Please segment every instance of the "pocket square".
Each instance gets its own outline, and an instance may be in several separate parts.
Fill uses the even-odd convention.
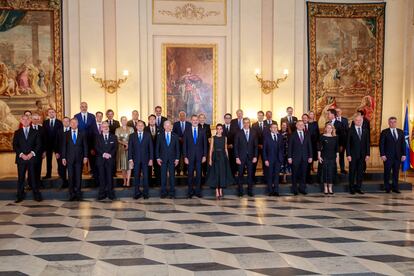
[[[115,142],[111,141],[110,144],[113,144]]]

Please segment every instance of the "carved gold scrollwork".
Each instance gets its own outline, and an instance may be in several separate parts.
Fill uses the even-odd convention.
[[[198,7],[193,4],[189,3],[187,4],[186,4],[181,7],[176,7],[174,11],[164,10],[159,10],[158,12],[163,15],[171,16],[181,20],[181,19],[194,20],[200,20],[207,17],[220,15],[220,11],[207,11],[202,7]]]

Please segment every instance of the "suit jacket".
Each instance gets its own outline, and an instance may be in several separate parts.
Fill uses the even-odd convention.
[[[46,150],[46,135],[44,127],[40,125],[38,125],[37,128],[38,134],[40,138],[40,150],[39,154],[36,154],[36,158],[39,160],[42,159],[42,155]],[[32,124],[31,128],[34,129],[34,127]]]
[[[89,135],[90,130],[91,132],[91,127],[95,125],[96,125],[96,119],[94,114],[88,112],[87,115],[87,120],[85,125],[85,122],[83,121],[82,114],[80,113],[76,113],[74,117],[78,120],[78,128],[81,132],[82,131],[86,132],[86,135]]]
[[[72,130],[69,131],[65,133],[64,137],[64,142],[62,148],[62,159],[66,159],[68,163],[82,163],[84,158],[88,158],[88,150],[87,137],[86,133],[81,131],[78,128],[78,133],[76,141],[76,144],[73,143],[72,136]]]
[[[370,139],[369,130],[363,127],[361,128],[362,132],[360,140],[355,127],[351,127],[348,132],[346,150],[346,155],[352,157],[352,159],[359,158],[365,158],[365,156],[369,156],[370,154]]]
[[[387,158],[388,159],[401,160],[401,157],[406,155],[406,145],[404,133],[401,129],[396,129],[398,137],[396,141],[393,136],[390,128],[386,129],[382,130],[380,137],[380,156],[386,156]]]
[[[56,143],[56,148],[55,153],[57,153],[61,154],[62,152],[62,147],[65,141],[65,133],[64,128],[62,125],[61,129],[57,130],[56,140],[55,145]],[[70,128],[69,129],[70,131]]]
[[[268,161],[272,163],[274,162],[279,163],[283,163],[284,157],[285,143],[281,134],[277,133],[277,141],[274,141],[272,137],[272,133],[271,132],[267,132],[264,136],[263,155],[263,161]]]
[[[268,132],[270,130],[265,126],[264,121],[261,129],[259,123],[260,122],[256,122],[252,125],[252,129],[257,133],[258,140],[258,144],[261,145],[263,145],[264,140],[263,142],[264,133]]]
[[[178,121],[173,124],[173,128],[172,132],[174,132],[180,139],[180,141],[183,137],[186,130],[187,131],[188,128],[191,128],[191,123],[185,121],[185,129],[184,133],[182,132],[181,125],[181,121]]]
[[[342,121],[336,120],[334,121],[334,125],[337,137],[338,137],[338,145],[341,146],[345,147],[347,142],[348,130],[348,129]]]
[[[234,152],[235,158],[239,158],[242,161],[251,160],[256,157],[257,159],[258,155],[258,140],[256,132],[251,128],[249,130],[249,139],[247,142],[244,130],[240,130],[236,135],[235,137],[234,148]]]
[[[264,121],[264,126],[265,124],[266,128],[270,129],[271,124],[273,124],[277,122],[273,120],[272,119],[270,124],[266,118]]]
[[[153,140],[151,136],[150,132],[145,131],[144,130],[141,143],[139,141],[137,132],[130,134],[128,144],[128,160],[133,160],[135,164],[139,164],[141,162],[144,164],[148,164],[149,161],[154,159],[154,151]]]
[[[104,159],[102,154],[107,153],[111,155],[111,161],[115,162],[116,158],[116,154],[118,149],[118,141],[117,137],[113,134],[109,133],[108,135],[108,139],[105,143],[104,135],[103,134],[99,135],[96,136],[95,146],[97,162],[98,164],[103,162],[103,161],[107,159]]]
[[[17,163],[25,161],[18,156],[22,153],[24,154],[28,154],[33,151],[37,157],[39,155],[41,156],[41,139],[38,131],[31,128],[29,128],[28,138],[26,140],[23,129],[22,127],[14,132],[13,143],[13,150],[14,150],[16,154],[15,161]],[[34,160],[36,157],[34,157],[30,160]]]
[[[289,123],[288,118],[288,116],[286,116],[281,119],[280,126],[281,126],[283,122],[287,122],[288,127],[290,128],[292,134],[295,130],[296,132],[296,124],[298,120],[297,117],[293,116],[292,117],[292,121],[293,122]]]
[[[197,137],[196,144],[194,144],[193,130],[192,126],[189,130],[185,132],[184,137],[183,152],[183,156],[187,158],[191,161],[195,159],[201,161],[202,157],[207,157],[207,136],[205,131],[201,128],[197,128]]]
[[[57,143],[57,139],[56,139],[58,131],[62,130],[63,126],[62,122],[58,119],[56,118],[54,122],[53,129],[50,125],[50,119],[45,120],[43,123],[45,143],[45,149],[49,151],[53,151],[55,152],[60,151],[59,147],[59,143]]]
[[[165,132],[160,132],[158,135],[157,139],[156,154],[155,153],[156,159],[160,159],[164,162],[168,161],[172,161],[179,160],[180,158],[180,148],[178,135],[173,132],[171,132],[170,143],[169,147],[166,142]]]
[[[137,130],[133,120],[129,120],[127,123],[127,126],[132,127],[134,130],[135,133],[136,131]],[[146,127],[146,124],[143,120],[142,122],[144,123],[144,127]]]
[[[238,120],[240,119],[236,118],[233,118],[235,119],[232,119],[230,124],[231,126],[231,131],[233,132],[233,136],[234,135],[240,130],[242,129],[239,127]],[[241,126],[243,129],[243,119],[241,119]]]
[[[120,122],[114,119],[112,121],[112,125],[109,125],[109,132],[112,134],[115,134],[116,129],[120,127]],[[104,121],[107,122],[109,124],[109,120]]]
[[[301,162],[302,161],[307,162],[308,158],[312,158],[312,150],[311,139],[310,135],[304,132],[304,134],[303,143],[301,143],[298,132],[296,130],[290,137],[289,141],[288,150],[288,158],[292,158],[293,162],[293,164],[297,164]]]
[[[213,136],[212,135],[210,124],[202,124],[204,125],[199,124],[199,128],[204,130],[206,135],[206,138],[209,139]]]
[[[164,125],[163,127],[164,122],[168,120],[166,117],[162,116],[161,115],[160,125],[157,125],[157,119],[159,118],[156,118],[156,123],[157,127],[161,130],[164,130]]]
[[[233,145],[234,143],[234,135],[233,128],[230,124],[229,129],[229,130],[226,129],[226,125],[224,123],[223,128],[223,134],[227,139],[227,145]]]
[[[316,122],[311,122],[313,123],[308,123],[308,134],[310,135],[312,146],[316,145],[318,143],[320,135],[318,123]],[[316,150],[315,148],[314,150]]]

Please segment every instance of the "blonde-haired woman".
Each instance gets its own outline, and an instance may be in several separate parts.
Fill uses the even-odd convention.
[[[320,138],[318,148],[318,159],[321,164],[322,172],[322,183],[324,183],[324,195],[333,195],[333,183],[335,182],[337,173],[337,164],[339,156],[339,152],[338,139],[336,135],[334,126],[329,123],[325,125],[324,134]]]
[[[133,133],[134,129],[131,127],[127,126],[128,120],[126,116],[122,116],[120,120],[121,126],[115,130],[115,134],[118,138],[118,142],[117,165],[117,169],[122,171],[123,181],[124,179],[123,187],[129,187],[130,185],[131,170],[129,166],[128,157],[128,147],[129,135]]]

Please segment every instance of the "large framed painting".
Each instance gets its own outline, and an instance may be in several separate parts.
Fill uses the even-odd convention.
[[[378,145],[381,124],[383,89],[384,35],[385,3],[348,4],[307,2],[308,20],[309,78],[310,108],[315,111],[320,128],[323,128],[327,120],[326,115],[329,108],[341,108],[343,116],[353,119],[358,111],[362,111],[366,119],[370,121],[371,141],[373,145]]]
[[[55,108],[59,117],[63,116],[62,69],[61,30],[61,2],[57,0],[40,0],[34,1],[12,0],[0,0],[0,151],[12,151],[12,137],[14,132],[19,126],[19,119],[25,110],[36,112],[45,120],[47,108],[51,107]]]
[[[180,111],[185,111],[189,119],[194,114],[204,113],[207,119],[207,123],[215,125],[216,119],[217,67],[217,44],[162,44],[162,50],[163,72],[162,77],[164,100],[164,105],[166,108],[166,114],[168,118],[174,122],[178,119],[178,115]]]

